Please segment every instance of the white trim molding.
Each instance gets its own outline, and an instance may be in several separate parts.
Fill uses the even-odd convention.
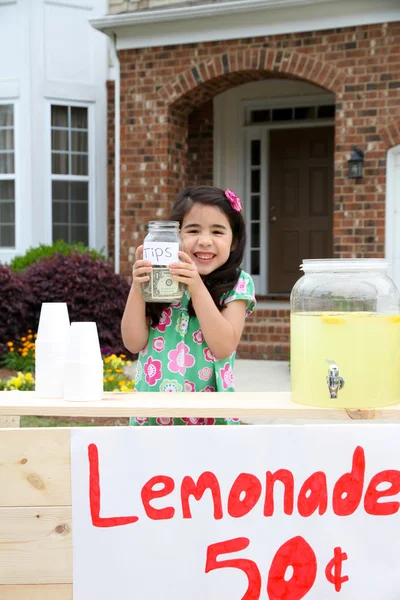
[[[225,2],[175,8],[154,9],[135,11],[92,19],[90,23],[94,28],[109,34],[114,32],[117,37],[117,50],[222,40],[307,31],[320,30],[376,23],[386,23],[400,20],[400,0],[322,0],[237,0]]]
[[[400,289],[400,144],[388,150],[387,157],[387,173],[386,196],[385,225],[385,255],[390,264],[389,270],[389,274]]]

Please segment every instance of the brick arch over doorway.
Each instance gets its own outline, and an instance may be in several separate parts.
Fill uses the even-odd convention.
[[[300,53],[277,50],[270,50],[262,48],[249,50],[232,52],[216,56],[209,60],[195,64],[179,75],[171,82],[159,89],[158,93],[165,103],[183,112],[188,113],[216,95],[230,88],[247,82],[279,77],[301,79],[324,88],[329,91],[336,93],[341,90],[347,77],[345,71],[325,62]]]
[[[378,131],[379,134],[385,146],[386,151],[395,146],[400,145],[400,119],[390,124]]]
[[[174,144],[170,144],[166,178],[168,185],[168,200],[170,204],[181,187],[182,180],[188,184],[213,183],[213,114],[212,99],[217,95],[229,89],[245,83],[270,79],[291,79],[314,84],[336,94],[343,90],[347,75],[343,70],[325,62],[300,53],[259,48],[250,50],[231,52],[215,56],[206,61],[195,63],[169,83],[158,90],[158,95],[167,108],[168,118],[168,140],[180,140]]]

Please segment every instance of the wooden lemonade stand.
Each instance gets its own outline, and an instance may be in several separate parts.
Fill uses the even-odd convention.
[[[103,402],[72,403],[61,400],[47,400],[36,397],[34,392],[0,392],[0,599],[5,600],[72,600],[72,546],[70,428],[19,428],[19,417],[25,415],[83,417],[125,417],[137,415],[160,416],[208,416],[223,417],[230,416],[254,419],[278,419],[284,421],[288,419],[359,420],[400,420],[400,405],[372,410],[325,409],[297,405],[292,402],[290,393],[254,393],[204,394],[188,393],[174,394],[150,393],[106,393]]]

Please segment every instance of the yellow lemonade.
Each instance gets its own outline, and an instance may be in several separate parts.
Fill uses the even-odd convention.
[[[291,381],[293,401],[302,404],[324,407],[365,408],[382,407],[400,402],[400,315],[386,315],[363,312],[352,312],[336,313],[291,313]],[[326,380],[329,369],[329,362],[333,362],[339,367],[339,374],[344,380],[344,387],[339,391],[336,398],[331,398]]]

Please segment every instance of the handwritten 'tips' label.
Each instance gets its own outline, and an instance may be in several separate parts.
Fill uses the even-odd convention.
[[[144,244],[143,253],[143,260],[150,260],[153,265],[168,265],[174,262],[178,262],[179,260],[178,254],[179,248],[179,244],[174,242],[170,243],[166,242],[148,242]]]

